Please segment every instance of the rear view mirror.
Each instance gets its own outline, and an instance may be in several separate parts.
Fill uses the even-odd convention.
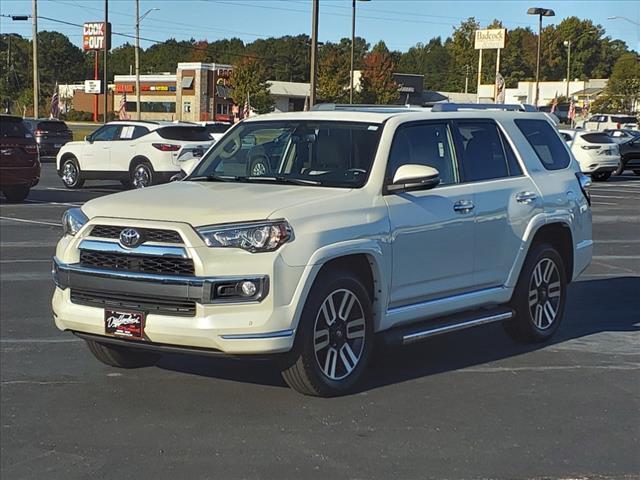
[[[414,190],[425,190],[432,189],[440,183],[439,173],[437,169],[429,166],[417,164],[407,164],[399,167],[394,176],[392,183],[387,186],[387,192],[397,193]]]
[[[84,140],[89,143],[92,143],[93,141],[93,139],[91,135],[88,135],[84,137]]]

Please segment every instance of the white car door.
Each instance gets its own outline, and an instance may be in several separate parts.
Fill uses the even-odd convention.
[[[473,184],[476,221],[474,235],[476,254],[474,258],[474,284],[480,289],[504,286],[522,243],[522,238],[531,218],[542,211],[542,201],[540,193],[531,178],[525,175],[505,134],[499,128],[494,120],[482,120],[464,120],[453,122],[453,131],[457,141],[459,158],[461,163],[461,175],[464,182]]]
[[[110,159],[113,142],[119,136],[121,125],[117,124],[106,124],[90,135],[90,143],[84,147],[80,161],[80,167],[82,171],[103,172],[111,171]]]
[[[387,168],[387,182],[391,181],[398,167],[405,164],[419,164],[432,166],[440,172],[441,184],[430,190],[405,192],[385,195],[390,220],[393,261],[390,291],[389,308],[405,306],[461,293],[473,287],[474,213],[472,185],[460,183],[452,147],[450,130],[446,122],[421,122],[400,126],[395,135]]]
[[[130,125],[122,124],[118,138],[113,141],[112,144],[110,153],[111,157],[111,170],[115,172],[128,172],[131,160],[134,158],[136,151],[135,133],[136,125]]]

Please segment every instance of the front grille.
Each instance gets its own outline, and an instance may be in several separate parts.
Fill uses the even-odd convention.
[[[151,229],[137,228],[144,242],[148,241],[164,243],[173,243],[182,244],[183,241],[179,233],[175,231],[162,229]],[[95,225],[91,231],[90,236],[103,238],[118,239],[122,230],[128,227],[105,225]]]
[[[119,271],[155,274],[172,275],[194,275],[195,271],[192,259],[152,256],[144,256],[116,253],[103,252],[87,250],[81,250],[80,255],[80,265],[87,267]]]
[[[71,303],[82,305],[103,308],[143,311],[149,313],[163,315],[188,316],[195,316],[196,305],[194,300],[151,297],[91,291],[79,289],[71,289],[70,294]]]

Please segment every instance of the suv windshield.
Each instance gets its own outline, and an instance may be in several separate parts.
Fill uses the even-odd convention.
[[[189,178],[193,180],[264,181],[333,187],[359,188],[365,184],[372,165],[382,128],[380,124],[353,122],[291,120],[287,121],[266,121],[244,122],[235,128],[205,156]]]

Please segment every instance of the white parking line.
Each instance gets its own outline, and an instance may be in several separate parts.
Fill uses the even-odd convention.
[[[0,264],[22,263],[51,263],[52,259],[15,259],[11,260],[0,260]]]
[[[48,222],[33,220],[23,219],[19,218],[9,217],[0,216],[0,220],[6,220],[24,223],[28,223],[42,225],[61,227],[61,223],[56,223]]]
[[[76,338],[5,338],[0,340],[0,344],[11,344],[34,343],[64,343],[79,342],[83,340]]]
[[[591,197],[596,197],[610,199],[627,199],[630,197],[618,196],[613,196],[605,195],[593,194],[592,192]]]
[[[43,205],[52,206],[70,206],[75,207],[82,206],[84,202],[69,203],[71,202],[54,202],[35,200],[30,200],[28,199],[24,201],[26,203]],[[20,206],[20,204],[19,204],[15,206]]]

